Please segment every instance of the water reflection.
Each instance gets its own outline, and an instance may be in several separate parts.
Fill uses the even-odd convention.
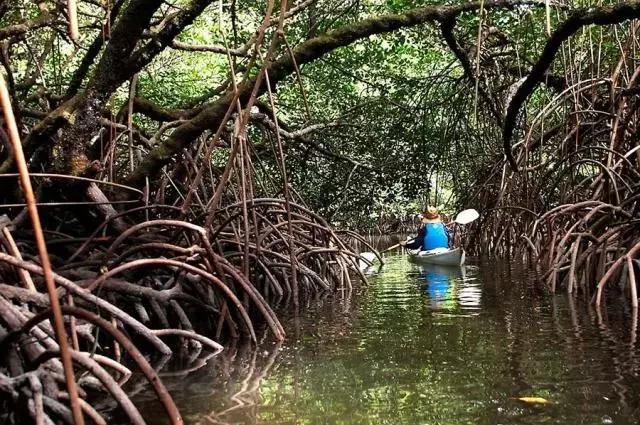
[[[471,277],[467,277],[467,266],[453,267],[427,264],[419,265],[420,280],[424,281],[424,289],[429,306],[433,311],[448,311],[453,312],[458,311],[471,314],[478,314],[481,307],[482,290],[477,279]]]
[[[260,422],[258,407],[265,402],[260,390],[264,379],[272,373],[272,369],[277,365],[282,344],[278,342],[265,342],[257,349],[251,344],[230,344],[221,355],[210,358],[206,365],[196,364],[192,367],[182,368],[174,363],[161,372],[160,376],[179,407],[186,424],[202,425],[207,424],[254,424]],[[165,415],[155,413],[161,408],[158,404],[154,393],[147,386],[147,393],[135,395],[135,404],[141,408],[145,420],[148,425],[168,424]],[[115,416],[115,422],[125,424]]]
[[[281,348],[273,345],[232,347],[203,368],[181,376],[164,376],[188,424],[240,423],[245,424],[369,423],[410,424],[600,424],[611,419],[615,424],[640,423],[640,357],[636,345],[638,312],[614,306],[600,314],[586,302],[562,295],[550,297],[526,269],[498,263],[460,268],[410,264],[404,256],[388,256],[385,267],[371,279],[368,290],[351,298],[342,295],[308,300],[302,316],[282,320],[289,338]],[[551,402],[544,405],[529,405],[516,400],[520,397],[543,397]],[[152,425],[162,416],[153,414],[158,404],[147,405],[145,419]]]

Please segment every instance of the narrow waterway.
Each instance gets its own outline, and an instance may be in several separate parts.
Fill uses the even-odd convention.
[[[515,266],[493,262],[454,268],[414,265],[404,255],[387,256],[385,268],[371,276],[369,288],[360,293],[312,300],[302,317],[283,319],[289,339],[279,346],[266,342],[257,352],[249,347],[234,347],[196,371],[163,376],[189,424],[247,423],[276,424],[401,424],[611,424],[640,422],[640,360],[636,346],[637,317],[620,305],[599,314],[585,303],[562,295],[551,296],[538,289],[531,274]],[[139,398],[149,422],[154,423],[154,403]],[[525,403],[517,397],[539,397],[548,403]]]

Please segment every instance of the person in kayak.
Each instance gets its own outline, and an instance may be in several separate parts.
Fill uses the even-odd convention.
[[[400,244],[409,249],[419,249],[424,251],[428,251],[440,248],[449,248],[449,234],[447,229],[441,219],[437,209],[430,206],[423,215],[422,220],[422,224],[415,239],[411,242],[405,241]]]

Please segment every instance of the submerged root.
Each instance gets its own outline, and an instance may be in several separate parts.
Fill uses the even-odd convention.
[[[185,369],[202,367],[204,359],[221,352],[222,347],[215,339],[248,338],[256,343],[256,328],[265,323],[275,340],[283,340],[286,335],[273,308],[292,301],[295,273],[300,296],[351,288],[352,280],[344,277],[358,273],[357,254],[351,245],[356,237],[340,236],[321,218],[298,204],[290,203],[292,221],[288,223],[285,202],[279,199],[254,199],[248,206],[256,220],[245,226],[242,222],[242,204],[234,204],[220,210],[208,229],[179,219],[158,218],[132,225],[117,237],[92,235],[88,239],[57,234],[48,240],[54,262],[54,275],[72,348],[72,357],[85,416],[94,423],[108,423],[110,419],[91,407],[91,395],[97,391],[110,395],[131,423],[145,423],[122,386],[130,379],[133,365],[142,373],[156,393],[173,423],[181,423],[179,413],[157,373],[142,353],[153,354],[156,359],[173,354],[186,359]],[[66,422],[70,419],[56,340],[49,322],[51,315],[49,300],[44,291],[43,270],[22,241],[29,234],[9,230],[9,220],[4,220],[0,254],[0,400],[5,406],[14,405],[9,419],[17,423],[24,417],[43,423]],[[133,221],[141,211],[137,209],[118,218]],[[108,219],[102,227],[103,234],[109,235],[110,224]],[[294,253],[294,264],[285,253],[291,248]]]

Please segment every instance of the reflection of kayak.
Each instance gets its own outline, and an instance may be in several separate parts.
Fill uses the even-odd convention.
[[[457,310],[457,291],[462,278],[462,271],[463,267],[457,266],[448,266],[425,263],[418,265],[426,284],[424,288],[430,302],[431,309],[436,310]]]
[[[464,281],[466,277],[466,266],[456,267],[449,266],[425,263],[423,264],[419,264],[418,268],[422,276],[426,278],[427,282],[431,281],[432,278],[440,279],[444,277],[449,281],[457,280],[458,281]]]
[[[466,272],[467,266],[455,266],[424,263],[417,266],[421,277],[425,281],[424,289],[430,304],[430,308],[434,311],[447,311],[451,312],[460,311],[469,312],[476,315],[480,307],[482,295],[482,291],[478,283],[471,282],[475,278],[467,278]],[[471,317],[468,315],[446,315],[449,317]]]
[[[431,251],[409,251],[410,259],[417,263],[423,263],[450,266],[460,266],[464,264],[465,260],[465,251],[459,248],[453,249],[439,249]]]

